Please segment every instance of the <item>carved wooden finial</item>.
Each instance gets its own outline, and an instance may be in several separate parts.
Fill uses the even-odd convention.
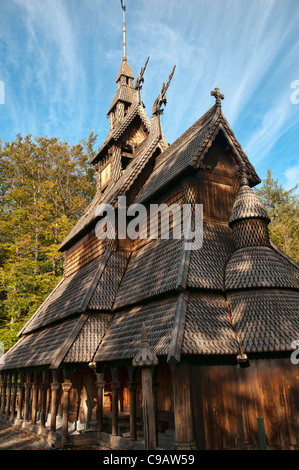
[[[239,174],[240,186],[244,186],[249,184],[248,177],[248,173],[247,168],[245,162],[242,161],[240,164]]]
[[[175,71],[176,65],[174,65],[173,69],[168,79],[167,84],[163,83],[161,91],[154,103],[152,111],[152,114],[156,114],[158,115],[163,114],[163,110],[161,110],[161,106],[164,104],[166,106],[167,102],[165,95]]]
[[[220,93],[219,88],[215,88],[212,92],[211,90],[211,96],[214,96],[216,100],[216,104],[217,106],[221,106],[221,100],[225,99],[224,98],[224,95]]]
[[[149,57],[148,57],[143,68],[141,68],[141,70],[136,80],[134,88],[137,89],[141,90],[142,88],[142,83],[144,82],[144,78],[143,78],[145,70],[149,60]]]
[[[158,364],[158,360],[156,356],[151,350],[149,347],[149,345],[147,337],[146,327],[144,323],[143,322],[141,333],[141,348],[137,353],[134,358],[132,363],[134,367],[150,367],[154,365]]]

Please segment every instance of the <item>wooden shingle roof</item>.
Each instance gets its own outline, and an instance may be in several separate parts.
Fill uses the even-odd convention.
[[[163,152],[157,160],[154,170],[150,177],[143,187],[136,202],[143,203],[151,198],[185,172],[199,167],[205,155],[219,131],[223,132],[229,141],[240,162],[244,162],[248,171],[249,178],[252,185],[258,184],[260,180],[255,171],[248,158],[237,141],[220,108],[214,105],[194,124]]]
[[[265,229],[268,215],[249,185],[240,186],[231,213],[230,222],[203,220],[203,244],[200,250],[187,251],[183,240],[150,240],[132,252],[119,250],[115,245],[109,245],[104,255],[61,281],[20,332],[23,336],[14,347],[5,354],[2,369],[47,365],[58,368],[61,363],[97,362],[132,359],[140,348],[140,328],[145,322],[150,347],[157,356],[166,356],[169,361],[179,361],[182,355],[239,355],[241,346],[243,352],[291,351],[291,343],[299,334],[298,305],[299,295],[298,288],[299,270],[297,265],[262,236],[250,241],[248,237],[242,237],[243,247],[236,244],[236,227],[246,221],[242,227],[246,232],[248,219],[254,219],[251,230]],[[69,246],[94,224],[97,204],[108,203],[117,208],[117,196],[126,194],[138,178],[158,146],[164,151],[157,157],[153,171],[133,202],[149,203],[152,198],[165,189],[186,171],[196,171],[218,132],[222,131],[227,138],[240,164],[245,163],[250,185],[256,184],[259,179],[228,125],[219,106],[214,106],[170,146],[166,146],[158,114],[152,117],[148,135],[139,147],[136,155],[117,182],[108,186],[104,194],[97,193],[85,212],[61,246],[62,250]],[[126,119],[134,119],[134,112]]]

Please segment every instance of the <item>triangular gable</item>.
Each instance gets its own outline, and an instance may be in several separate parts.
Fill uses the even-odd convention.
[[[139,194],[136,202],[143,203],[147,200],[155,195],[175,179],[179,177],[185,172],[191,169],[196,169],[200,167],[205,156],[220,131],[221,131],[227,140],[236,158],[237,162],[245,162],[248,170],[248,175],[252,185],[258,184],[260,180],[255,171],[248,158],[237,141],[220,108],[215,105],[192,126],[163,153],[158,160],[153,172]]]

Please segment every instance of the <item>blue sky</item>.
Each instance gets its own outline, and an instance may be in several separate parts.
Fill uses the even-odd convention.
[[[299,0],[126,0],[127,46],[128,61],[136,77],[148,56],[150,60],[146,71],[142,94],[147,113],[151,114],[152,104],[175,63],[176,71],[167,94],[168,103],[162,117],[163,128],[167,141],[171,143],[214,104],[209,92],[217,86],[224,95],[223,110],[236,136],[262,179],[269,167],[276,177],[287,189],[299,182],[299,104],[292,103],[292,82],[299,80]],[[87,137],[90,129],[98,134],[97,146],[101,144],[108,131],[107,111],[116,92],[115,81],[122,57],[122,12],[119,0],[0,0],[0,81],[5,85],[5,103],[0,105],[0,137],[3,142],[14,140],[17,133],[26,134],[55,136],[74,144]]]

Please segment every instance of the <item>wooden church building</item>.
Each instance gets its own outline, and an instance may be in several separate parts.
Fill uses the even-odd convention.
[[[296,355],[294,341],[299,340],[298,291],[299,270],[297,264],[269,241],[267,213],[252,189],[260,180],[223,114],[221,103],[223,97],[217,88],[211,93],[212,107],[172,144],[168,146],[161,124],[162,106],[166,104],[166,93],[174,71],[154,103],[151,116],[146,115],[141,95],[146,63],[136,80],[127,60],[125,22],[123,36],[123,57],[116,81],[116,94],[108,111],[109,132],[92,163],[97,175],[97,190],[94,198],[59,248],[64,254],[64,277],[19,333],[19,340],[1,359],[1,388],[0,419],[33,431],[55,446],[74,446],[80,442],[92,443],[106,449],[142,449],[145,445],[145,406],[149,406],[153,425],[150,429],[151,446],[163,449],[299,449],[299,366],[291,357]],[[96,228],[100,218],[96,210],[100,204],[108,204],[119,214],[119,196],[125,196],[127,207],[139,203],[148,208],[155,203],[176,207],[203,205],[203,241],[201,249],[187,250],[184,238],[165,237],[160,217],[159,238],[99,237]],[[150,371],[150,403],[145,400],[143,373]],[[152,354],[152,362],[142,359],[142,346]],[[148,336],[140,340],[143,324]],[[173,212],[170,222],[170,229],[176,216]]]

